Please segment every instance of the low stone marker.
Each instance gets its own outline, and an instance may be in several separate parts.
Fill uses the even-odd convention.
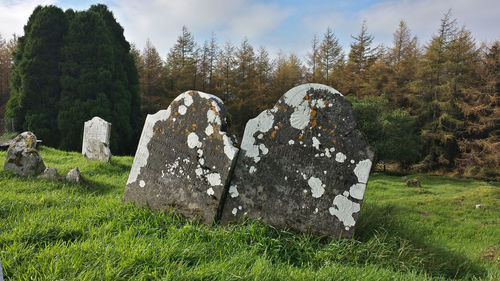
[[[94,160],[98,160],[104,162],[108,162],[111,157],[111,152],[109,148],[109,143],[111,128],[111,123],[108,122],[99,117],[93,117],[92,119],[84,123],[84,129],[82,147],[82,153],[87,159]]]
[[[241,149],[230,185],[221,218],[223,224],[240,221],[244,218],[260,218],[278,228],[290,228],[299,232],[336,237],[352,237],[367,183],[374,153],[359,130],[351,107],[341,94],[333,88],[318,84],[304,84],[290,90],[281,97],[272,109],[264,111],[255,118],[247,122],[241,145]]]
[[[4,163],[4,170],[10,171],[18,175],[23,176],[36,175],[42,173],[46,168],[41,157],[36,149],[37,139],[35,135],[32,132],[28,131],[20,134],[16,137],[7,150],[7,156]]]
[[[164,209],[173,208],[185,217],[190,219],[199,218],[202,222],[210,224],[215,220],[217,213],[221,211],[221,203],[224,199],[226,182],[237,155],[238,149],[234,147],[230,138],[224,131],[226,126],[226,111],[222,101],[215,96],[195,91],[188,91],[178,96],[166,110],[162,110],[153,115],[148,115],[145,123],[126,186],[123,198],[125,202],[132,202],[140,206],[147,206],[153,209]]]

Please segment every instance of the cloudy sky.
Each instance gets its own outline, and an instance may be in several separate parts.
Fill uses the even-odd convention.
[[[203,42],[214,32],[219,43],[230,41],[237,45],[245,36],[254,47],[265,46],[273,56],[280,50],[286,53],[292,52],[303,57],[308,51],[314,33],[321,36],[330,26],[346,50],[352,41],[350,36],[359,33],[362,21],[366,20],[369,33],[375,36],[375,42],[390,45],[392,41],[392,35],[401,19],[405,20],[412,31],[419,39],[421,44],[425,44],[438,29],[441,17],[450,9],[460,25],[465,25],[477,41],[485,41],[500,40],[500,0],[360,0],[356,1],[344,0],[273,0],[269,1],[259,0],[109,0],[93,1],[71,0],[0,0],[0,33],[3,38],[10,38],[13,33],[22,34],[22,29],[33,9],[38,5],[53,4],[65,9],[83,10],[96,3],[106,4],[113,12],[119,23],[124,27],[126,38],[142,50],[148,37],[164,58],[179,35],[184,24],[193,34],[197,42]]]

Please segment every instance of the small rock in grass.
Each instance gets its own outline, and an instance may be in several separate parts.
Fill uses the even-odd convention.
[[[55,180],[59,179],[59,175],[57,169],[54,167],[47,167],[43,173],[39,176],[37,177],[41,179]]]
[[[421,187],[421,184],[418,178],[413,178],[415,179],[411,179],[406,181],[406,185],[409,187]]]
[[[476,204],[475,207],[476,209],[480,209],[483,208],[482,204]]]
[[[404,176],[401,178],[403,182],[404,182],[408,181],[408,177],[406,176]]]
[[[75,168],[68,172],[68,173],[65,178],[69,181],[72,182],[79,183],[81,180],[81,175],[79,170],[78,167],[75,167]]]

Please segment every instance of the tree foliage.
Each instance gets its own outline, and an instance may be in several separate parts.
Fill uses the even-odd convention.
[[[6,116],[16,118],[21,129],[34,131],[45,144],[71,150],[78,150],[81,146],[84,122],[95,116],[99,116],[112,123],[115,128],[111,134],[111,149],[116,154],[131,153],[136,142],[140,119],[140,102],[138,94],[138,78],[133,57],[130,52],[130,46],[123,36],[123,29],[116,21],[112,13],[103,5],[94,5],[88,11],[76,12],[72,10],[63,11],[55,6],[37,7],[34,11],[24,29],[25,33],[18,41],[18,46],[14,56],[14,68],[11,80],[11,96],[7,105]]]

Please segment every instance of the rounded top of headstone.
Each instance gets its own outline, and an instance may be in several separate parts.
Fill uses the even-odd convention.
[[[94,116],[93,118],[85,122],[86,123],[90,122],[95,123],[99,122],[100,123],[106,124],[110,124],[112,123],[108,122],[105,120],[97,116]]]
[[[11,145],[11,147],[14,146],[22,147],[28,149],[36,149],[37,141],[36,135],[29,131],[25,131],[17,136],[14,140],[14,141]]]
[[[336,95],[344,96],[340,92],[333,88],[329,86],[321,84],[315,83],[306,83],[308,84],[303,84],[295,87],[291,89],[284,94],[280,100],[282,100],[288,105],[294,107],[299,106],[303,100],[309,90],[316,90],[327,91],[333,94],[338,94]]]

